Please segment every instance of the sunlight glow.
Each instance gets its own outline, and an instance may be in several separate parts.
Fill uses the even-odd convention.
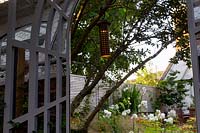
[[[0,4],[3,3],[7,2],[9,0],[0,0]]]

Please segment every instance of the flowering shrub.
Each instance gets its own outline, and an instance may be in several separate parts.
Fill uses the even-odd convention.
[[[128,116],[126,115],[130,114],[131,110],[130,112],[130,109],[126,110],[125,109],[122,113],[122,116]]]
[[[140,98],[140,93],[136,88],[135,86],[131,88],[125,88],[122,92],[122,96],[118,101],[117,103],[106,108],[102,111],[99,114],[99,127],[101,131],[103,131],[107,129],[105,128],[109,128],[114,132],[119,132],[120,130],[120,126],[118,122],[120,118],[121,118],[125,117],[129,115],[133,112],[138,112],[138,106],[140,102],[141,96]],[[147,106],[147,102],[143,101],[142,103],[141,101],[141,107],[145,107]],[[108,123],[105,125],[103,124]]]
[[[194,118],[190,118],[184,125],[180,126],[178,122],[176,111],[172,109],[167,113],[166,114],[161,112],[160,110],[156,110],[155,113],[145,114],[144,113],[140,114],[135,113],[131,114],[131,110],[130,109],[124,110],[120,112],[117,104],[115,105],[111,105],[106,111],[106,109],[100,112],[100,113],[98,121],[98,125],[97,123],[100,132],[113,132],[117,133],[126,132],[131,133],[135,132],[144,133],[166,133],[170,132],[177,133],[192,133],[196,132],[196,127],[194,126],[195,120]]]
[[[116,133],[121,132],[119,123],[119,119],[118,114],[117,116],[113,107],[113,110],[109,109],[112,111],[107,110],[103,110],[103,112],[100,112],[99,117],[98,123],[100,131],[102,132],[106,132],[108,129],[111,130],[111,131]]]
[[[169,111],[168,114],[169,117],[176,118],[176,111],[172,109],[172,110]]]
[[[157,111],[153,114],[153,113],[146,115],[142,114],[142,115],[138,117],[136,114],[133,114],[131,118],[134,119],[134,130],[137,131],[144,132],[148,131],[150,133],[158,133],[168,131],[180,131],[181,129],[175,124],[176,120],[176,112],[174,110],[170,110],[166,115],[159,110],[155,110]]]
[[[114,104],[116,105],[112,105],[107,108],[109,109],[105,109],[99,113],[99,117],[98,122],[99,128],[101,132],[108,132],[109,129],[109,132],[121,133],[123,128],[120,122],[118,121],[123,121],[123,119],[127,119],[125,118],[131,114],[131,110],[130,109],[124,110],[121,112],[119,109],[119,108],[118,104]]]
[[[176,111],[173,109],[168,112],[163,113],[159,110],[157,110],[153,113],[147,114],[148,105],[147,101],[141,101],[141,96],[138,91],[134,88],[125,88],[122,93],[122,97],[114,104],[106,108],[99,113],[98,122],[99,131],[102,132],[113,132],[118,133],[125,132],[134,133],[132,132],[147,133],[165,133],[169,132],[178,133],[182,132],[186,133],[195,132],[196,129],[194,125],[194,121],[190,120],[185,124],[182,126],[179,125],[177,117]],[[127,125],[129,125],[127,130]],[[139,111],[139,115],[137,114]]]
[[[106,110],[104,110],[104,114],[103,117],[106,118],[110,118],[112,113],[110,111]]]

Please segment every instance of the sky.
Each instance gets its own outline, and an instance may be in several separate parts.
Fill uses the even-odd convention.
[[[164,71],[165,71],[165,70],[169,64],[170,57],[171,59],[175,54],[175,47],[174,49],[173,45],[170,45],[165,49],[156,57],[148,63],[147,62],[147,66],[146,64],[147,69],[151,69],[153,72]],[[135,74],[131,75],[128,79],[128,80],[132,80],[136,78]],[[155,52],[157,51],[155,50],[154,50]]]
[[[164,71],[169,64],[170,57],[171,59],[175,54],[175,48],[171,45],[170,45],[166,48],[168,49],[163,50],[157,57],[154,57],[156,58],[151,61],[152,66],[151,67],[151,68],[156,71]],[[147,66],[148,68],[148,65]]]

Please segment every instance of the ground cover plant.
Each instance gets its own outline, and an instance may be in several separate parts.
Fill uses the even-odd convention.
[[[195,119],[196,118],[192,117],[185,122],[187,123],[181,124],[178,120],[177,115],[175,110],[171,109],[167,114],[159,112],[161,111],[157,109],[155,113],[136,115],[138,114],[131,114],[127,109],[126,111],[126,115],[122,114],[115,115],[117,114],[113,113],[116,111],[109,110],[111,111],[105,110],[99,114],[99,117],[95,119],[95,123],[91,124],[91,128],[96,129],[92,131],[109,133],[113,132],[118,133],[124,132],[125,133],[133,133],[137,132],[142,133],[196,133]]]
[[[178,106],[168,106],[172,108],[166,112],[160,112],[162,111],[157,109],[154,113],[142,112],[140,111],[147,110],[147,101],[145,101],[141,100],[141,94],[134,93],[132,92],[137,92],[138,87],[133,86],[135,87],[129,88],[125,88],[122,92],[122,96],[119,101],[112,105],[108,106],[106,106],[99,112],[98,117],[95,118],[95,121],[91,126],[95,131],[100,132],[105,132],[105,133],[109,132],[122,133],[120,132],[128,133],[132,133],[136,132],[143,133],[192,133],[196,132],[195,118],[194,117],[190,117],[187,121],[183,123],[179,117],[176,108],[173,108]],[[130,96],[135,96],[131,98],[139,101],[136,105],[133,101],[132,103]],[[131,110],[132,106],[129,105],[134,104],[134,106],[137,106],[137,110]],[[138,94],[136,95],[131,95],[133,94]]]

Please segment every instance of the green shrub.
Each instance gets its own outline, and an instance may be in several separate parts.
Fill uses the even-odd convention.
[[[138,112],[138,106],[141,102],[141,95],[139,91],[136,86],[132,86],[134,87],[127,88],[122,91],[122,96],[119,100],[117,104],[119,105],[119,111],[121,112],[125,110],[130,109],[132,113],[134,113]]]
[[[181,107],[182,107],[184,103],[182,102],[186,95],[187,90],[188,91],[185,87],[185,85],[190,84],[191,84],[191,79],[185,80],[176,80],[177,78],[176,74],[180,72],[177,71],[176,72],[172,72],[166,79],[167,80],[161,80],[158,84],[157,88],[159,89],[160,94],[156,101],[154,105],[155,109],[159,109],[162,105]]]

